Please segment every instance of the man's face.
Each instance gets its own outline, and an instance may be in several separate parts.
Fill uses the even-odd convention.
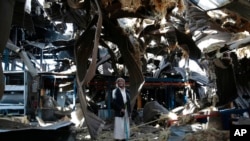
[[[118,87],[123,88],[125,87],[125,81],[121,79],[117,81],[117,83]]]

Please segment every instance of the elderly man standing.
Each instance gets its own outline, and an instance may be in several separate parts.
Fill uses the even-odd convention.
[[[117,141],[124,141],[129,139],[130,133],[130,126],[129,121],[131,112],[130,99],[130,94],[128,90],[126,89],[125,84],[125,79],[124,79],[120,77],[116,80],[116,87],[112,92],[112,106],[114,110],[114,114],[115,118],[114,123],[114,139]]]

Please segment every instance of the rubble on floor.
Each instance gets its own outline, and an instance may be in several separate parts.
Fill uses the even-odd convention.
[[[234,114],[234,110],[221,110],[221,113],[216,107],[208,107],[204,109],[198,110],[190,110],[195,111],[194,113],[190,112],[189,114],[187,107],[178,107],[170,111],[163,110],[158,104],[154,103],[153,109],[149,110],[143,110],[143,112],[150,111],[156,115],[151,115],[147,118],[140,117],[144,115],[139,114],[131,122],[131,134],[130,141],[154,141],[152,140],[161,141],[230,141],[230,135],[229,130],[225,128],[222,119],[223,114]],[[22,118],[18,117],[5,117],[0,119],[0,129],[19,129],[32,128],[36,127],[43,128],[49,127],[56,124],[64,121],[72,123],[69,129],[71,133],[74,137],[76,141],[84,141],[91,140],[86,123],[84,123],[84,118],[80,111],[74,111],[71,116],[74,118],[66,116],[54,122],[48,122],[44,121],[39,117],[37,117],[37,124],[33,124],[25,117]],[[97,138],[97,141],[101,140],[104,141],[113,141],[113,117],[112,117],[105,120],[105,125]],[[238,121],[233,121],[232,124],[250,124],[249,115],[244,111],[243,116],[238,118]],[[147,119],[147,122],[146,122],[142,119]],[[182,112],[185,111],[185,114]],[[230,116],[226,115],[230,118]]]

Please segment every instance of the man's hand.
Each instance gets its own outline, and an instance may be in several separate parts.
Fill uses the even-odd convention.
[[[125,113],[125,109],[121,109],[121,113]]]
[[[125,114],[125,109],[121,109],[120,113],[123,117]]]

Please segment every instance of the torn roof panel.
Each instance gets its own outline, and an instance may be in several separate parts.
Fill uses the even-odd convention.
[[[232,0],[191,0],[189,1],[196,5],[202,9],[206,11],[214,9],[219,8],[228,4],[232,2]]]

